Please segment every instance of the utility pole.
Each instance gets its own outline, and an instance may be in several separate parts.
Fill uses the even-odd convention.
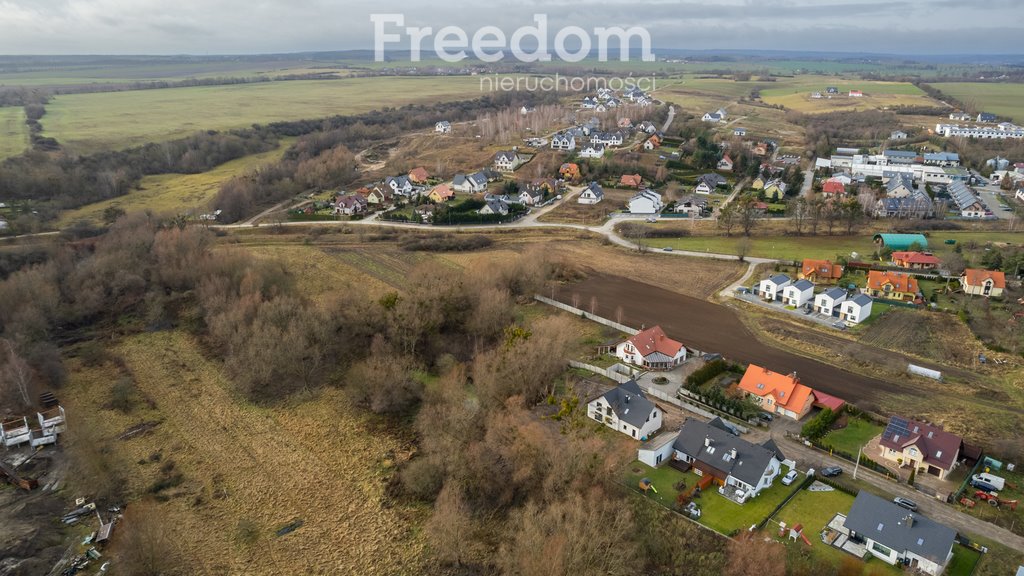
[[[862,445],[858,450],[857,460],[855,464],[855,468],[853,472],[852,479],[856,480],[863,447]]]

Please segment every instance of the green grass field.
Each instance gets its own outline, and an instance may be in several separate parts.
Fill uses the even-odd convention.
[[[938,104],[913,84],[902,82],[867,81],[854,79],[822,76],[801,76],[777,83],[761,91],[762,100],[770,104],[777,104],[802,112],[827,112],[843,110],[859,110],[904,105],[934,106]],[[812,92],[824,92],[827,86],[836,86],[840,92],[832,98],[813,99],[809,97]],[[865,96],[858,98],[850,98],[848,94],[850,90],[862,90]]]
[[[139,190],[135,190],[124,196],[84,206],[64,213],[59,220],[59,227],[65,227],[77,221],[101,222],[104,209],[117,206],[128,212],[147,209],[157,213],[177,212],[184,210],[198,211],[206,208],[208,203],[216,194],[223,182],[266,164],[279,160],[291,144],[291,139],[284,139],[276,150],[248,156],[225,163],[209,171],[198,174],[165,174],[143,177]]]
[[[1012,118],[1017,122],[1024,122],[1024,84],[966,83],[935,83],[934,87],[970,106],[974,106],[980,110]]]
[[[45,133],[73,150],[81,152],[120,148],[183,137],[200,130],[237,128],[259,123],[361,113],[390,106],[472,98],[479,96],[480,79],[471,77],[389,77],[318,81],[295,81],[240,85],[199,87],[56,96],[48,106],[44,124]]]
[[[28,145],[28,132],[27,127],[24,123],[25,118],[23,107],[0,107],[0,159],[20,154]]]
[[[883,432],[883,427],[859,418],[849,417],[847,427],[829,432],[822,440],[823,444],[830,446],[834,449],[856,456],[859,450],[870,440]]]
[[[815,259],[833,259],[838,255],[848,256],[856,251],[862,259],[868,258],[875,250],[871,235],[850,236],[828,236],[806,237],[782,236],[753,236],[748,256],[790,260]],[[735,254],[740,236],[734,233],[733,237],[717,236],[696,236],[673,239],[651,239],[646,242],[653,248],[671,247],[678,250],[731,254]],[[960,243],[973,240],[979,243],[990,242],[1008,242],[1016,244],[1024,243],[1024,233],[943,231],[931,233],[928,249],[941,258],[954,248],[942,242],[946,239],[955,239]]]

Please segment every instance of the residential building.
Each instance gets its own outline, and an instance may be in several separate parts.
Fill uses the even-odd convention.
[[[904,173],[898,173],[889,179],[886,185],[886,195],[891,198],[900,198],[912,196],[917,193],[914,183],[912,175]]]
[[[824,182],[822,186],[822,193],[829,197],[838,196],[842,196],[846,194],[846,186],[841,182],[831,179]]]
[[[702,121],[707,122],[713,123],[717,123],[723,121],[723,117],[717,113],[704,113],[706,114],[702,117]]]
[[[624,187],[635,188],[641,188],[643,181],[641,175],[637,174],[631,174],[621,175],[619,185]]]
[[[798,280],[798,281],[784,288],[782,294],[782,300],[785,305],[800,308],[804,306],[813,300],[813,296],[814,284],[808,280]]]
[[[816,91],[811,93],[810,97],[813,99],[822,99],[823,97],[821,92]]]
[[[428,196],[430,200],[436,203],[444,203],[454,198],[455,192],[449,184],[441,184],[432,189]]]
[[[802,263],[801,270],[799,274],[799,279],[806,279],[816,283],[831,283],[842,277],[844,269],[842,265],[833,263],[829,260],[804,259]]]
[[[478,172],[470,175],[458,174],[453,178],[452,188],[457,192],[470,193],[477,193],[485,191],[487,188],[488,180],[486,174]]]
[[[368,204],[373,205],[385,206],[394,203],[395,197],[391,189],[383,186],[378,185],[367,191],[366,197]]]
[[[617,131],[615,132],[594,132],[590,138],[590,142],[594,144],[603,144],[607,146],[621,146],[624,140],[624,136],[622,132]]]
[[[969,269],[964,270],[960,278],[960,284],[965,294],[972,295],[978,295],[988,297],[1001,297],[1006,285],[1004,272],[998,271],[992,271],[980,269]]]
[[[762,299],[770,301],[778,301],[782,299],[784,289],[792,284],[792,280],[787,274],[776,274],[763,280],[758,284],[757,293]]]
[[[727,183],[726,179],[717,173],[711,173],[702,175],[698,178],[697,183],[694,189],[695,193],[708,195],[712,193],[720,186],[725,186]]]
[[[655,134],[658,130],[655,124],[649,121],[643,121],[637,128],[638,130],[648,134]]]
[[[695,194],[691,194],[683,197],[678,200],[675,205],[675,212],[682,213],[691,216],[699,217],[703,215],[707,209],[707,200]]]
[[[578,164],[574,163],[563,163],[559,170],[560,177],[567,181],[574,181],[580,178],[580,170]]]
[[[337,196],[335,204],[335,214],[350,215],[357,215],[365,213],[367,211],[369,203],[366,197],[358,194]]]
[[[587,96],[582,100],[581,104],[582,108],[587,109],[593,109],[597,107],[600,103],[599,99],[595,97]]]
[[[838,94],[839,92],[838,88],[833,86],[830,86],[826,88],[826,93],[829,94]]]
[[[448,121],[440,121],[435,124],[435,132],[438,133],[445,134],[450,133],[452,129],[452,124]]]
[[[847,299],[848,295],[847,290],[838,287],[834,287],[815,296],[814,304],[814,308],[817,313],[829,316],[839,316],[841,303]]]
[[[743,137],[745,136],[747,132],[745,128],[738,127],[733,129],[733,136],[739,137]]]
[[[581,158],[598,159],[602,158],[604,156],[606,149],[605,145],[601,144],[590,144],[580,150],[579,155]]]
[[[482,215],[499,215],[504,216],[509,214],[509,208],[507,202],[501,198],[493,197],[488,197],[484,199],[485,205],[477,212]]]
[[[596,182],[591,182],[589,186],[582,191],[581,192],[576,200],[580,204],[596,204],[602,201],[604,197],[604,192],[602,187]]]
[[[643,148],[648,151],[653,150],[661,146],[661,139],[656,135],[651,135],[643,144]]]
[[[911,302],[917,299],[919,291],[918,282],[915,277],[903,272],[869,270],[866,286],[861,292],[875,298],[879,298],[888,300],[905,301]]]
[[[772,179],[765,183],[763,190],[764,197],[769,200],[780,201],[783,199],[788,189],[788,185],[780,179]]]
[[[420,185],[426,184],[430,177],[425,167],[419,166],[410,171],[407,177],[413,184]]]
[[[996,121],[997,117],[995,114],[982,112],[977,115],[977,122],[983,122],[992,123]]]
[[[556,150],[571,151],[576,149],[576,136],[570,133],[559,133],[552,136],[550,147]]]
[[[866,490],[860,490],[843,525],[850,533],[851,538],[863,539],[867,552],[887,563],[896,566],[906,566],[911,572],[919,572],[933,576],[941,575],[953,556],[952,550],[958,533],[951,528],[933,521],[924,516],[906,509],[888,500],[879,497]]]
[[[916,469],[918,473],[927,474],[943,479],[952,472],[958,462],[960,453],[963,449],[963,442],[961,437],[946,431],[940,426],[892,415],[878,445],[882,458],[904,468]]]
[[[545,195],[545,189],[531,185],[527,185],[522,188],[518,197],[519,203],[529,206],[534,206],[543,203]]]
[[[865,294],[858,294],[840,304],[840,319],[851,324],[858,324],[869,318],[871,313],[873,299]]]
[[[500,151],[495,154],[493,161],[494,169],[500,172],[507,173],[511,173],[525,162],[526,158],[520,155],[515,151]]]
[[[631,214],[659,214],[664,207],[661,194],[649,189],[645,189],[628,200],[628,208]]]
[[[795,373],[787,375],[777,373],[754,364],[750,364],[739,384],[739,389],[746,393],[756,403],[767,412],[787,417],[794,420],[799,420],[808,414],[812,408],[814,400],[813,389],[801,383]]]
[[[964,121],[972,121],[972,116],[964,112],[954,112],[949,115],[949,120]]]
[[[414,190],[414,186],[407,176],[399,176],[397,177],[389,177],[385,178],[384,183],[391,190],[393,194],[400,196],[410,196]]]
[[[992,213],[982,200],[977,196],[973,190],[961,182],[955,182],[947,186],[947,192],[959,211],[962,217],[967,218],[982,218],[991,217]]]
[[[618,119],[617,123],[617,127],[621,129],[628,129],[633,127],[631,119],[627,117],[623,117]],[[616,100],[614,98],[608,101],[611,102]]]
[[[900,130],[896,130],[891,133],[889,139],[892,140],[905,140],[908,138],[908,134],[905,132]]]
[[[1020,139],[1024,138],[1024,128],[1008,123],[1001,124],[996,126],[973,126],[967,125],[963,126],[956,124],[944,124],[940,123],[936,125],[934,132],[938,135],[945,137],[957,137],[981,139]]]
[[[911,218],[921,219],[935,217],[935,204],[926,194],[919,192],[913,196],[900,198],[882,198],[877,200],[872,214],[877,217],[904,219]]]
[[[630,380],[591,400],[588,404],[587,413],[590,418],[600,422],[610,428],[636,439],[645,441],[660,429],[662,424],[662,410],[647,398],[635,380]]]
[[[849,93],[849,97],[863,97],[864,95],[862,91],[860,90],[850,90]]]
[[[651,370],[669,370],[681,364],[686,360],[687,354],[686,348],[682,343],[668,338],[660,326],[654,326],[638,333],[616,346],[615,355],[625,362]]]
[[[780,473],[783,461],[789,463],[771,438],[760,444],[754,444],[734,435],[719,417],[706,423],[692,418],[687,420],[676,434],[641,446],[638,452],[639,460],[654,467],[671,460],[683,462],[691,466],[696,474],[702,477],[710,477],[712,484],[719,486],[719,493],[728,498],[742,504],[769,487]]]
[[[917,270],[929,270],[936,269],[940,266],[941,262],[939,258],[928,252],[906,251],[896,251],[891,254],[891,260],[892,264],[898,267]]]
[[[728,154],[726,154],[717,162],[717,169],[725,171],[733,171],[734,162]]]

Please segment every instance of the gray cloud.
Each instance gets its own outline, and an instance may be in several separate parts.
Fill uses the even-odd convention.
[[[53,0],[0,0],[0,54],[170,54],[261,53],[372,48],[371,13],[405,13],[407,25],[441,27],[455,24],[471,31],[483,25],[496,25],[508,31],[531,23],[533,13],[547,13],[552,29],[571,24],[588,29],[598,26],[644,26],[652,32],[655,49],[766,49],[912,53],[1019,53],[1024,16],[1020,0],[891,0],[730,0],[682,1],[567,0],[506,2],[458,0],[443,4],[390,0],[173,0]]]

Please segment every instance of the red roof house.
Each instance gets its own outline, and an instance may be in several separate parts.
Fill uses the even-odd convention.
[[[686,359],[686,349],[683,344],[668,337],[658,325],[638,333],[627,340],[616,346],[616,356],[622,359],[626,362],[653,370],[667,370],[679,365]]]

